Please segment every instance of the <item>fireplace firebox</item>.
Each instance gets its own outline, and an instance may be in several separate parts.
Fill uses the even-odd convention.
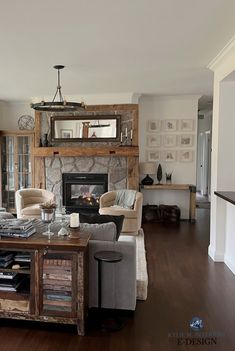
[[[108,175],[99,173],[62,173],[62,178],[63,206],[66,206],[66,213],[79,212],[98,212],[99,206],[99,199],[102,194],[108,191]]]

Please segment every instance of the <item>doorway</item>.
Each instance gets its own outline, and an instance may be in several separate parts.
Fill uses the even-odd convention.
[[[198,110],[198,121],[197,159],[197,176],[196,185],[197,189],[196,200],[197,207],[210,208],[211,182],[211,149],[212,115],[212,104],[206,108],[206,106],[204,103],[204,108]]]
[[[210,187],[211,165],[211,133],[210,131],[207,131],[199,133],[198,140],[199,146],[198,150],[198,154],[199,172],[197,188],[197,190],[200,194],[202,196],[210,198]]]

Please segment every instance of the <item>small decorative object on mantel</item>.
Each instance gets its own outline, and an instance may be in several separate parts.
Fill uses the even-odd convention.
[[[170,173],[165,172],[167,173],[165,173],[166,177],[166,184],[171,184],[172,182],[172,175],[173,171]]]
[[[133,135],[133,131],[131,128],[130,133],[129,133],[127,127],[126,127],[124,132],[121,131],[120,136],[120,144],[121,142],[120,146],[132,146]],[[129,138],[128,135],[128,133],[129,134]]]
[[[161,164],[159,164],[157,170],[157,175],[158,185],[162,184],[160,183],[162,179],[162,169]]]
[[[43,134],[42,142],[42,146],[44,147],[48,147],[49,146],[48,135],[49,134],[44,133],[46,134]]]

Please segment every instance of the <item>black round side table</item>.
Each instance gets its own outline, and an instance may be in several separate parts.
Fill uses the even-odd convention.
[[[100,318],[102,317],[101,313],[102,303],[102,262],[111,263],[116,263],[120,262],[123,258],[123,257],[122,253],[115,251],[99,251],[94,254],[94,258],[98,263],[98,306]],[[108,323],[102,322],[102,329],[113,331],[119,330],[122,326],[122,325],[117,319],[113,320],[110,324],[110,318]]]

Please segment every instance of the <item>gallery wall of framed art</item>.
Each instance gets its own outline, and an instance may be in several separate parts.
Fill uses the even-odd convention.
[[[192,119],[170,119],[154,120],[147,120],[146,135],[146,157],[147,161],[170,162],[193,162],[195,157],[195,121]]]

